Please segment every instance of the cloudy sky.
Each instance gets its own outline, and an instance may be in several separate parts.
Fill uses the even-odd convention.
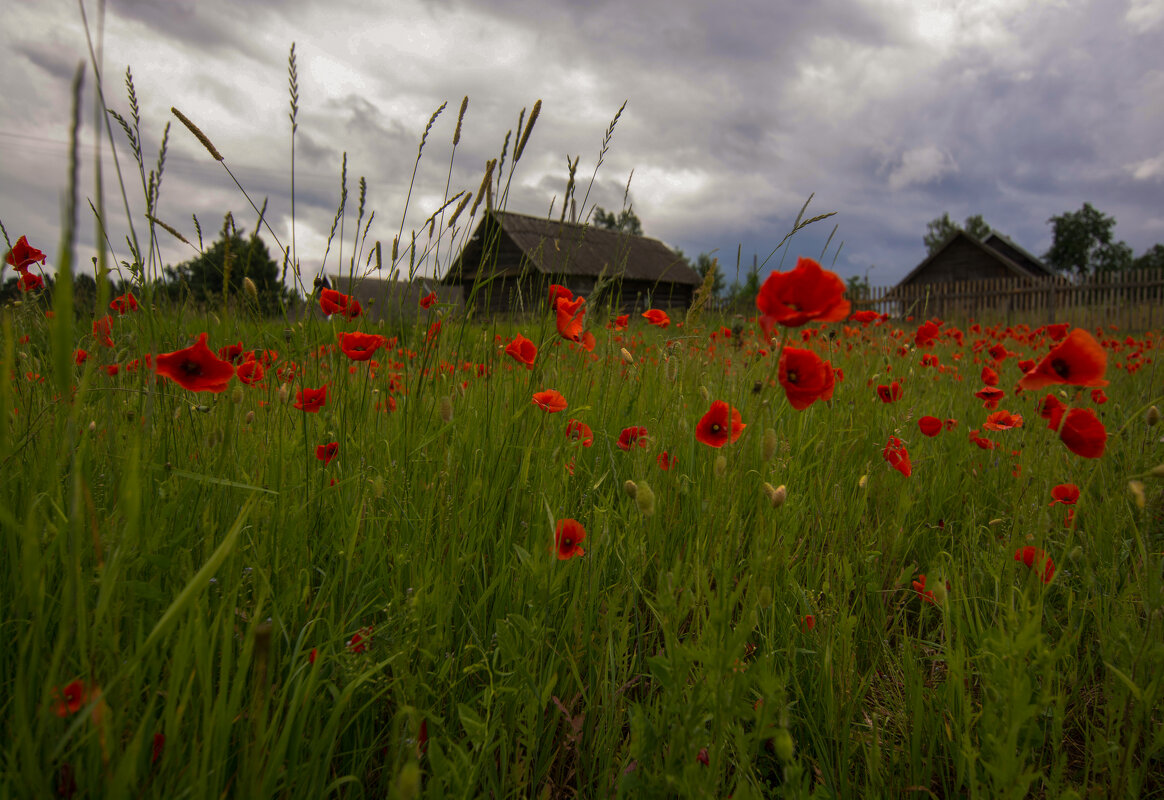
[[[578,208],[622,208],[626,192],[647,233],[690,255],[714,251],[732,277],[740,251],[744,268],[773,251],[812,192],[808,213],[838,212],[793,238],[785,268],[800,254],[819,257],[834,224],[840,225],[824,260],[844,276],[867,273],[874,285],[893,284],[923,259],[926,222],[948,211],[957,221],[975,213],[1037,255],[1052,243],[1048,218],[1090,203],[1117,220],[1116,234],[1140,254],[1164,235],[1164,0],[375,0],[357,5],[323,0],[109,0],[103,18],[103,83],[109,107],[129,116],[124,80],[130,66],[139,101],[146,170],[153,168],[165,124],[172,123],[157,215],[194,240],[194,214],[212,240],[227,210],[249,231],[257,216],[222,167],[169,112],[174,105],[203,129],[252,198],[269,201],[268,221],[281,242],[291,242],[288,53],[296,45],[299,94],[298,132],[295,139],[296,250],[305,276],[319,272],[339,200],[344,152],[349,192],[341,253],[346,264],[353,250],[360,176],[367,180],[366,214],[376,211],[367,237],[388,247],[401,228],[429,247],[422,270],[445,270],[464,233],[456,230],[430,244],[424,220],[459,190],[477,191],[486,161],[498,156],[522,109],[542,99],[542,111],[510,183],[509,210],[558,216],[568,177],[567,160],[577,158]],[[88,200],[94,197],[94,79],[78,4],[56,0],[9,3],[0,37],[4,91],[0,98],[0,216],[12,240],[23,233],[55,260],[67,166],[70,81],[79,62],[86,61],[79,257],[87,263],[97,242]],[[127,259],[125,214],[104,136],[106,218],[116,259]],[[144,207],[137,167],[115,122],[114,133],[135,224],[142,231]],[[406,214],[405,202],[422,134],[433,111],[448,102],[427,136]],[[166,235],[162,252],[166,263],[186,259],[192,251]],[[96,0],[84,0],[95,45],[101,16]],[[625,100],[602,164],[597,164],[605,132]],[[451,146],[459,108],[469,98],[458,147]],[[327,272],[338,269],[338,241],[326,259]]]

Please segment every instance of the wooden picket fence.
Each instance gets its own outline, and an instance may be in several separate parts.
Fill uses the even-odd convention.
[[[1022,278],[1007,278],[889,287],[871,287],[868,299],[853,299],[853,310],[871,309],[895,318],[913,317],[917,320],[936,318],[964,323],[972,319],[983,324],[1002,323],[1008,325],[1023,323],[1034,326],[1062,322],[1088,328],[1116,325],[1122,330],[1141,331],[1152,330],[1164,323],[1164,269],[1121,272],[1092,277],[1078,282],[1064,279],[1038,280]]]

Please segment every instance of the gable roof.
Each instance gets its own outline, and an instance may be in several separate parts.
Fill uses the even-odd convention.
[[[992,232],[987,238],[998,237],[991,246],[960,229],[940,248],[930,255],[906,275],[897,285],[903,286],[909,283],[935,261],[941,258],[945,252],[957,242],[970,244],[988,258],[1001,266],[1014,277],[1043,279],[1057,276],[1054,272],[1006,238]],[[1008,247],[1013,249],[1018,261],[1013,259],[1005,252]],[[1022,262],[1028,261],[1034,262],[1037,266],[1031,267]]]
[[[540,218],[511,212],[492,211],[487,213],[450,269],[446,280],[458,280],[467,271],[471,274],[476,272],[488,236],[498,227],[502,236],[521,252],[522,264],[542,275],[580,275],[597,277],[601,274],[632,280],[699,285],[703,280],[683,259],[659,240],[602,229],[595,226]]]
[[[1001,253],[1034,276],[1057,277],[1056,271],[1051,268],[1010,239],[996,231],[992,230],[990,234],[982,240],[984,244]]]

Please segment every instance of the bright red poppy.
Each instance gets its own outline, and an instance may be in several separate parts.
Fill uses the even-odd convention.
[[[566,399],[562,394],[555,390],[544,390],[534,394],[532,400],[532,404],[537,406],[547,413],[556,413],[566,409],[567,405]]]
[[[799,327],[811,321],[824,322],[844,320],[849,314],[851,306],[844,298],[845,284],[837,274],[822,269],[816,260],[801,257],[792,272],[772,272],[761,287],[756,299],[756,306],[760,313],[759,322],[767,337],[771,337],[774,326]]]
[[[38,262],[44,264],[47,257],[43,252],[29,245],[25,236],[21,236],[6,256],[6,262],[19,271],[25,270],[33,264]]]
[[[574,298],[573,292],[566,287],[556,284],[550,284],[548,294],[550,308],[556,310],[557,306],[558,300],[562,298],[569,300]]]
[[[1066,413],[1059,431],[1059,436],[1070,451],[1084,458],[1098,458],[1103,455],[1107,439],[1106,428],[1091,409],[1075,409],[1070,410]]]
[[[778,371],[778,380],[785,390],[789,401],[794,409],[803,410],[819,399],[827,401],[832,398],[835,381],[831,362],[823,361],[814,351],[790,347],[785,347],[781,356]]]
[[[19,274],[18,287],[20,291],[27,293],[41,289],[44,285],[44,281],[42,277],[29,271],[18,269]]]
[[[319,302],[322,312],[328,316],[337,313],[350,319],[357,317],[362,313],[360,303],[355,298],[332,289],[322,289]]]
[[[931,346],[938,335],[940,331],[939,325],[932,321],[927,321],[918,328],[915,334],[915,345],[919,347],[924,347]]]
[[[338,453],[338,442],[331,442],[326,444],[317,445],[315,452],[317,459],[323,461],[326,466]]]
[[[590,448],[593,444],[593,432],[589,425],[577,419],[570,419],[567,424],[566,429],[566,434],[567,438],[580,442],[584,448]]]
[[[1100,388],[1096,388],[1091,391],[1090,396],[1093,402],[1098,405],[1105,404],[1108,400],[1106,393]]]
[[[660,469],[664,471],[669,471],[675,464],[677,459],[669,454],[667,451],[662,451],[656,456],[657,463]]]
[[[437,301],[437,296],[435,292],[430,292],[430,293],[420,298],[419,304],[422,309],[430,309]]]
[[[1048,420],[1048,429],[1053,430],[1058,429],[1062,419],[1068,408],[1059,398],[1048,393],[1040,404],[1039,409],[1039,413],[1042,418]]]
[[[585,555],[585,551],[579,544],[586,539],[586,531],[580,523],[573,519],[563,519],[556,522],[555,537],[555,546],[558,560],[568,560],[575,557]]]
[[[1085,329],[1077,328],[1057,345],[1031,370],[1020,379],[1018,385],[1025,390],[1037,390],[1050,385],[1064,384],[1087,387],[1102,387],[1109,383],[1103,379],[1107,363],[1107,352]]]
[[[650,309],[641,315],[652,325],[662,328],[666,328],[670,325],[671,321],[668,315],[665,311],[658,309]]]
[[[891,403],[900,399],[902,395],[902,387],[898,381],[893,381],[890,386],[882,385],[878,385],[877,390],[878,396],[883,403]]]
[[[996,409],[1001,399],[1005,396],[1005,392],[995,387],[987,386],[975,393],[975,396],[983,400],[983,407],[987,410],[991,410]]]
[[[341,351],[350,359],[354,361],[368,361],[380,347],[386,343],[386,338],[382,335],[359,332],[340,332],[337,336]]]
[[[305,388],[296,392],[296,401],[293,407],[308,413],[317,413],[326,405],[329,385],[325,384],[317,389]]]
[[[193,346],[177,351],[158,355],[155,367],[156,373],[169,378],[190,391],[220,393],[226,389],[229,382],[235,375],[235,369],[231,363],[217,357],[206,344],[207,333],[203,332]]]
[[[54,712],[58,717],[64,717],[79,712],[85,703],[86,697],[85,685],[81,680],[77,679],[66,685],[63,689],[55,687],[52,691],[52,695],[55,701]]]
[[[350,652],[354,654],[360,654],[366,652],[372,640],[373,630],[373,626],[365,626],[354,633],[350,640],[347,643],[347,647]]]
[[[110,302],[109,307],[121,315],[125,314],[131,311],[137,311],[139,308],[139,304],[135,296],[131,292],[127,292],[115,298]]]
[[[89,355],[88,352],[81,348],[77,348],[74,353],[74,361],[76,365],[83,365],[87,360]]]
[[[1042,549],[1029,545],[1015,551],[1013,560],[1020,561],[1038,574],[1040,566],[1042,571],[1039,577],[1044,584],[1050,584],[1056,569],[1053,560]]]
[[[261,381],[265,375],[265,371],[262,365],[254,359],[252,353],[252,357],[237,366],[236,370],[236,374],[240,381],[247,385],[254,385]]]
[[[739,410],[731,407],[724,401],[718,400],[712,402],[710,408],[701,419],[697,425],[695,434],[697,441],[714,448],[719,448],[730,442],[734,443],[738,440],[746,426],[742,421]]]
[[[241,356],[243,351],[243,346],[240,340],[237,344],[227,345],[219,348],[218,353],[219,358],[229,361],[233,364],[236,363]]]
[[[883,458],[895,469],[908,478],[912,473],[912,469],[909,455],[902,441],[897,436],[890,436],[885,447],[882,452]]]
[[[941,419],[931,416],[924,416],[918,419],[919,430],[928,437],[934,437],[942,431],[943,423]]]
[[[583,324],[585,312],[584,304],[586,299],[582,297],[568,298],[562,297],[557,300],[556,307],[556,326],[560,335],[567,340],[578,342],[582,340]]]
[[[982,382],[988,387],[996,387],[999,382],[999,376],[997,372],[988,365],[984,365],[981,374]]]
[[[925,588],[927,580],[925,574],[919,574],[916,580],[911,581],[911,587],[918,597],[922,601],[932,605],[935,604],[934,593],[932,590],[927,591]]]
[[[861,323],[863,327],[879,319],[881,315],[877,312],[872,310],[861,310],[853,313],[850,318],[853,321]]]
[[[626,330],[629,324],[629,315],[625,314],[616,317],[614,321],[614,330],[619,331]]]
[[[1053,505],[1057,503],[1061,503],[1065,505],[1073,505],[1077,502],[1080,495],[1080,491],[1078,487],[1072,483],[1056,485],[1051,492],[1053,499],[1048,505]]]
[[[1004,410],[1000,410],[989,415],[986,422],[982,426],[983,429],[996,431],[1007,430],[1014,428],[1021,428],[1023,424],[1023,420],[1021,415],[1013,414]]]
[[[526,365],[528,369],[532,369],[537,355],[537,349],[535,344],[530,340],[518,333],[510,343],[505,347],[505,353],[517,361]]]
[[[979,430],[975,429],[970,431],[969,435],[969,439],[976,444],[979,448],[987,450],[993,450],[998,446],[997,442],[981,435]]]
[[[631,426],[622,430],[617,441],[617,446],[624,451],[630,451],[636,442],[640,448],[646,448],[648,445],[647,437],[648,433],[646,428],[641,426]]]

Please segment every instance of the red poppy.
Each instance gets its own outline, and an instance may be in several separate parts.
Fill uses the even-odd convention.
[[[1053,505],[1057,503],[1061,503],[1065,505],[1073,505],[1077,502],[1080,495],[1080,490],[1074,483],[1056,485],[1051,492],[1053,499],[1049,505]]]
[[[877,394],[883,403],[889,403],[894,402],[900,399],[902,395],[902,389],[899,381],[893,381],[890,386],[882,385],[878,385],[877,390]]]
[[[555,390],[544,390],[533,395],[532,404],[537,406],[548,413],[555,413],[567,409],[567,403],[566,399],[562,394]]]
[[[983,436],[981,436],[979,430],[975,429],[970,431],[969,435],[969,439],[977,445],[980,449],[992,450],[997,447],[997,443]]]
[[[996,409],[1001,399],[1005,396],[1005,392],[997,388],[987,386],[975,393],[975,396],[983,400],[983,407],[988,410]]]
[[[226,345],[218,349],[218,354],[219,358],[226,360],[232,363],[236,363],[238,359],[242,354],[244,348],[240,340],[239,342],[233,345]]]
[[[352,361],[368,361],[378,349],[386,343],[386,338],[382,335],[359,332],[340,332],[337,336],[341,351]]]
[[[18,287],[21,292],[28,292],[35,291],[43,288],[44,282],[42,277],[29,271],[23,270],[18,270],[20,277],[18,281]]]
[[[590,448],[593,444],[593,435],[592,430],[588,424],[576,419],[570,419],[567,424],[566,429],[566,436],[581,443],[583,447]]]
[[[772,272],[761,287],[756,299],[756,306],[760,313],[759,322],[766,336],[771,337],[774,324],[789,327],[799,327],[811,321],[825,322],[843,320],[849,315],[851,305],[844,297],[845,284],[837,274],[822,269],[817,261],[801,257],[792,272]]]
[[[1107,352],[1085,329],[1077,328],[1055,347],[1031,370],[1020,379],[1018,385],[1025,390],[1038,390],[1049,385],[1064,384],[1088,387],[1102,387],[1109,383],[1103,379],[1107,363]]]
[[[667,328],[671,321],[666,312],[658,309],[651,309],[641,314],[652,325],[662,328]]]
[[[76,365],[83,365],[87,360],[89,355],[88,352],[81,348],[77,348],[74,353],[74,361]]]
[[[163,753],[165,741],[165,737],[163,733],[159,732],[152,735],[151,754],[151,765],[156,763],[161,757]]]
[[[1048,394],[1039,405],[1039,413],[1042,418],[1048,420],[1048,429],[1053,430],[1057,430],[1064,415],[1068,408],[1059,398],[1054,395]]]
[[[437,301],[437,295],[434,291],[420,298],[419,304],[422,309],[430,309]]]
[[[21,236],[6,256],[6,262],[19,271],[25,270],[34,263],[44,264],[47,257],[43,252],[29,245],[25,236]]]
[[[997,372],[988,365],[984,365],[982,370],[981,377],[983,383],[988,387],[996,387],[999,382],[999,376]]]
[[[719,448],[730,442],[734,443],[738,440],[746,425],[742,422],[739,410],[731,407],[724,401],[717,400],[712,402],[710,407],[697,425],[695,434],[697,441],[714,448]]]
[[[440,334],[442,327],[442,321],[438,319],[430,325],[426,333],[425,341],[428,345],[435,340]]]
[[[664,471],[669,471],[675,464],[677,459],[669,454],[667,451],[662,451],[656,456],[657,463],[660,469]]]
[[[315,452],[317,459],[323,461],[326,466],[338,454],[338,445],[337,441],[317,446]]]
[[[358,654],[366,652],[372,640],[373,626],[365,626],[354,633],[350,640],[347,643],[347,647],[350,652],[354,654]]]
[[[912,469],[909,455],[902,441],[897,436],[890,436],[886,445],[882,453],[884,459],[895,469],[908,478],[912,473]]]
[[[505,347],[505,353],[517,361],[526,365],[529,370],[533,368],[537,353],[536,345],[530,340],[518,333],[510,343]]]
[[[1091,391],[1090,396],[1093,402],[1098,405],[1106,403],[1108,399],[1102,388],[1096,388]]]
[[[265,371],[262,365],[254,359],[252,353],[252,357],[237,366],[236,370],[236,374],[240,381],[247,385],[254,385],[263,379],[265,375]]]
[[[824,361],[813,351],[789,347],[785,347],[781,356],[778,371],[778,380],[785,390],[789,401],[795,410],[803,410],[819,399],[827,401],[832,398],[834,386],[834,376],[831,362]]]
[[[1100,458],[1104,453],[1107,437],[1105,428],[1091,409],[1072,409],[1066,413],[1058,435],[1071,452],[1086,458]]]
[[[308,413],[317,413],[326,405],[329,385],[325,384],[317,389],[305,388],[296,392],[296,401],[293,407]]]
[[[79,679],[71,682],[62,689],[54,687],[51,694],[56,701],[53,712],[59,717],[63,718],[71,714],[75,714],[84,706],[86,693],[84,683]]]
[[[321,309],[325,315],[329,316],[336,313],[351,319],[360,315],[362,311],[360,304],[355,298],[332,289],[322,289],[319,302]]]
[[[647,428],[640,426],[631,426],[622,430],[617,441],[617,446],[624,451],[629,451],[637,441],[639,448],[645,448],[648,446],[647,435]]]
[[[939,333],[939,325],[932,321],[927,321],[918,328],[915,334],[915,344],[919,347],[931,346]]]
[[[919,574],[918,579],[911,581],[911,586],[913,590],[922,601],[932,605],[935,603],[934,594],[932,590],[927,591],[925,588],[927,579],[925,574]]]
[[[569,298],[561,297],[556,304],[556,326],[559,333],[565,339],[577,342],[582,339],[585,297]]]
[[[989,415],[986,422],[982,426],[983,429],[996,431],[1007,430],[1014,428],[1021,428],[1023,423],[1022,416],[1004,410],[1000,410]]]
[[[225,390],[235,371],[230,362],[220,359],[206,345],[207,333],[203,332],[194,345],[171,353],[159,354],[156,361],[155,370],[158,374],[169,378],[190,391],[220,393]]]
[[[924,416],[918,419],[918,425],[921,432],[928,437],[934,437],[942,430],[943,424],[942,420],[932,416]]]
[[[573,299],[574,295],[572,291],[565,287],[557,284],[551,284],[549,287],[549,304],[551,308],[556,310],[558,301],[561,297],[567,300]]]
[[[574,519],[563,519],[556,522],[555,537],[555,544],[558,560],[567,560],[577,556],[584,556],[586,551],[579,544],[586,539],[586,532],[583,526]]]
[[[131,292],[127,292],[115,298],[110,302],[109,307],[113,310],[122,315],[131,311],[137,311],[139,308],[139,304],[135,296]]]
[[[629,323],[629,315],[625,314],[616,317],[614,321],[614,330],[619,331],[626,330]]]
[[[863,327],[880,318],[878,312],[871,310],[861,310],[853,313],[850,318],[853,321],[860,322]]]
[[[1050,584],[1056,570],[1053,560],[1041,549],[1029,545],[1015,551],[1014,560],[1022,562],[1029,568],[1037,571],[1041,565],[1043,571],[1039,579],[1045,584]]]
[[[815,616],[811,614],[806,614],[803,619],[803,625],[805,632],[811,632],[815,627],[816,623]]]

